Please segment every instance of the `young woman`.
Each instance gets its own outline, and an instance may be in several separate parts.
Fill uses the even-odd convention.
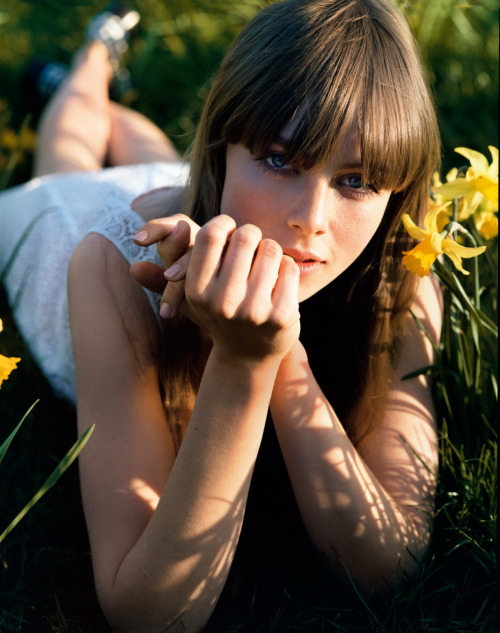
[[[59,391],[76,401],[79,428],[97,427],[80,460],[82,491],[99,600],[112,629],[122,631],[201,631],[222,595],[234,598],[233,590],[253,592],[259,573],[282,561],[305,587],[312,580],[300,567],[304,557],[325,561],[337,580],[347,579],[365,592],[384,589],[403,574],[411,574],[427,549],[437,460],[436,431],[429,388],[424,376],[405,380],[404,376],[432,362],[431,345],[414,324],[410,308],[437,340],[440,327],[440,298],[432,278],[417,282],[401,265],[401,252],[410,246],[400,225],[403,212],[419,221],[426,210],[429,182],[440,155],[434,112],[410,33],[403,19],[386,0],[288,0],[269,6],[250,23],[232,47],[215,78],[190,157],[190,179],[165,138],[139,116],[108,102],[109,53],[101,41],[90,41],[48,109],[41,126],[36,180],[2,196],[1,233],[4,279],[18,322],[48,377]],[[138,198],[133,204],[146,223],[127,207],[135,195],[161,185],[173,187]],[[130,262],[136,279],[151,288],[164,292],[160,305],[130,276]],[[106,157],[110,165],[144,162],[139,166],[99,170]]]

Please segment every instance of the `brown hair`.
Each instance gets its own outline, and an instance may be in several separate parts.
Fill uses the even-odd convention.
[[[201,225],[219,212],[225,173],[225,155],[227,143],[241,143],[255,154],[264,153],[295,116],[299,118],[287,147],[287,160],[305,169],[327,162],[353,125],[359,130],[364,181],[393,191],[383,221],[367,248],[347,271],[309,302],[315,306],[312,312],[303,304],[303,336],[308,339],[308,318],[316,320],[323,306],[336,304],[329,321],[324,324],[324,333],[333,336],[331,354],[316,363],[320,381],[354,441],[367,432],[377,419],[400,338],[402,317],[406,315],[414,294],[415,277],[403,270],[399,254],[410,245],[401,223],[402,213],[410,213],[417,223],[426,211],[430,179],[439,162],[439,141],[435,113],[412,36],[402,15],[386,0],[287,0],[268,6],[247,25],[229,51],[213,81],[191,153],[191,177],[187,197],[187,212]],[[338,340],[350,340],[350,347],[338,354]],[[339,322],[339,311],[346,323]]]

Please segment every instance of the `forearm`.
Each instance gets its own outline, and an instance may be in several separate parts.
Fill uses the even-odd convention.
[[[311,538],[318,548],[337,569],[346,570],[358,584],[367,588],[377,587],[393,580],[401,564],[409,572],[414,565],[413,555],[418,558],[425,550],[428,537],[426,514],[399,504],[370,470],[356,448],[350,440],[332,408],[319,388],[309,367],[305,353],[301,351],[300,358],[289,359],[283,363],[277,377],[270,408],[300,510]]]
[[[132,630],[143,631],[145,622],[160,629],[179,617],[179,622],[171,630],[194,631],[201,629],[208,619],[223,588],[235,551],[244,514],[249,484],[267,416],[272,387],[279,364],[278,360],[253,365],[222,362],[214,351],[209,358],[186,434],[158,505],[144,532],[121,564],[110,595],[112,599],[107,611],[120,616],[110,620],[117,627],[126,625]],[[141,623],[141,627],[133,628],[132,622]]]

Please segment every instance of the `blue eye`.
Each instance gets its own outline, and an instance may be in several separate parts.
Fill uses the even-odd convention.
[[[349,186],[356,189],[359,189],[364,187],[361,177],[358,175],[349,175],[344,178],[345,183]]]
[[[256,159],[259,166],[264,172],[273,176],[282,177],[287,177],[295,175],[299,172],[288,162],[285,154],[281,152],[271,152]]]
[[[266,157],[267,160],[269,164],[273,167],[278,169],[282,169],[286,167],[287,164],[284,156],[279,154],[274,154]]]
[[[362,176],[359,174],[349,174],[339,178],[338,182],[346,191],[350,192],[350,195],[355,195],[358,197],[365,197],[378,192],[375,186],[363,182]]]

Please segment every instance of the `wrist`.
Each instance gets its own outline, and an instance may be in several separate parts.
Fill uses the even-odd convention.
[[[282,373],[308,365],[308,360],[307,353],[304,347],[300,341],[297,341],[291,349],[283,358],[280,363],[279,372]]]
[[[228,351],[214,341],[210,356],[211,362],[218,365],[222,372],[235,373],[241,375],[247,374],[252,375],[254,374],[275,376],[283,359],[282,355],[267,355],[262,357],[258,356],[242,355],[236,354],[232,351]]]

